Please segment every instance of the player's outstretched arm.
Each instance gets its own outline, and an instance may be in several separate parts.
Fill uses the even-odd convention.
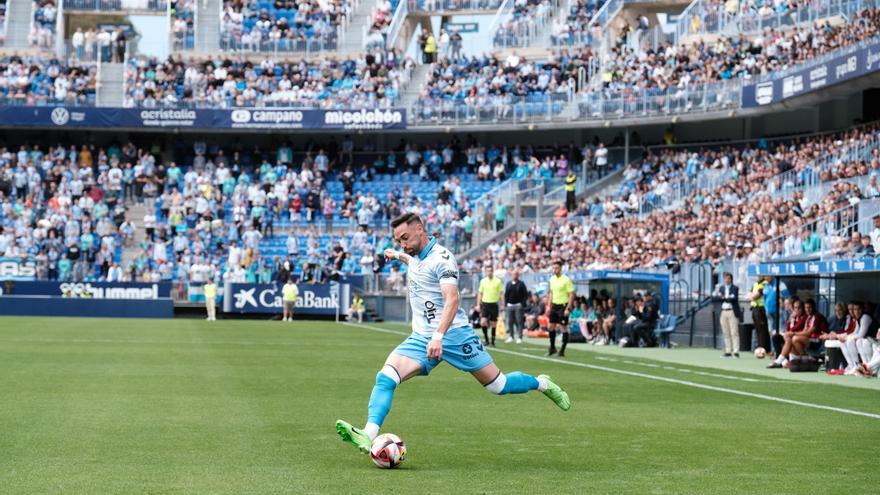
[[[392,249],[386,249],[384,252],[384,256],[389,260],[397,260],[402,262],[408,265],[411,260],[411,256],[401,251],[397,251]]]

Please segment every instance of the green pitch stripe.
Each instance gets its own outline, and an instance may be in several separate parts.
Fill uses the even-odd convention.
[[[492,353],[496,352],[558,364],[574,366],[630,376],[676,384],[701,389],[759,399],[792,405],[876,419],[880,420],[880,415],[856,410],[841,408],[771,396],[767,395],[705,384],[650,374],[577,362],[559,360],[505,349],[493,348]],[[408,335],[408,333],[365,324],[345,323],[346,325],[376,331],[400,335]]]

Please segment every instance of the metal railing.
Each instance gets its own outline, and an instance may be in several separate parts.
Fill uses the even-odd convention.
[[[675,44],[681,44],[687,36],[713,34],[732,35],[759,32],[769,28],[782,29],[806,23],[812,23],[835,16],[848,17],[863,9],[876,6],[876,0],[814,0],[794,6],[787,3],[785,11],[776,11],[768,4],[760,8],[749,2],[730,3],[717,0],[696,0],[679,15],[675,30]]]
[[[446,99],[422,99],[416,102],[411,113],[414,125],[424,125],[446,123],[466,124],[471,123],[496,123],[501,122],[512,123],[547,122],[553,120],[573,97],[573,89],[566,93],[547,94],[528,97],[514,97],[509,95],[501,102],[488,101],[481,103],[471,103]]]
[[[559,10],[560,0],[546,0],[536,6],[533,15],[524,15],[518,18],[516,16],[516,4],[510,4],[512,8],[501,16],[492,21],[494,29],[489,29],[495,48],[525,47],[530,46],[550,23]],[[499,24],[495,25],[495,20],[500,20]]]
[[[3,19],[0,23],[0,46],[4,46],[6,41],[6,35],[8,32],[9,14],[8,16],[9,4],[9,0],[4,0],[4,4]]]
[[[514,0],[504,0],[499,6],[493,18],[489,28],[487,31],[494,40],[495,33],[496,33],[504,23],[512,17],[514,9]]]
[[[468,10],[496,10],[502,2],[502,0],[401,0],[401,3],[409,3],[409,11],[445,11]]]
[[[409,12],[408,1],[404,0],[400,0],[398,5],[393,14],[388,30],[385,47],[390,50],[394,49],[399,35]]]
[[[830,60],[841,57],[859,50],[873,44],[880,42],[880,34],[848,46],[827,52],[786,68],[754,76],[749,81],[750,84],[756,84],[785,77],[791,73],[804,71],[816,67],[823,65]]]
[[[340,46],[341,27],[337,26],[334,34],[325,38],[309,39],[293,39],[283,38],[275,40],[265,39],[254,41],[243,42],[239,39],[235,39],[229,31],[221,33],[220,44],[220,49],[224,51],[231,51],[245,53],[270,53],[274,55],[289,53],[303,53],[307,54],[332,50],[337,50]]]
[[[854,231],[868,233],[872,219],[880,214],[880,199],[870,199],[838,208],[824,215],[809,222],[786,231],[763,242],[760,247],[764,260],[776,260],[789,258],[837,256],[841,241],[845,240]]]
[[[815,186],[822,184],[822,174],[835,164],[841,162],[853,162],[869,159],[873,151],[880,147],[880,132],[875,132],[851,146],[844,142],[841,146],[835,146],[808,165],[783,172],[766,181],[768,188],[771,192],[781,192],[784,199],[789,199],[796,193],[802,193]]]
[[[607,90],[583,93],[578,96],[578,102],[580,118],[584,120],[650,116],[651,115],[667,115],[716,111],[739,108],[741,104],[742,80],[731,80],[700,85],[691,85],[683,88],[671,87],[665,90],[653,89],[644,90],[632,89],[611,92]]]
[[[220,49],[224,51],[230,51],[246,53],[271,53],[275,55],[287,53],[304,53],[308,55],[312,53],[335,50],[339,50],[345,42],[345,36],[346,28],[351,24],[352,16],[360,4],[360,0],[350,0],[342,22],[334,26],[325,25],[322,32],[316,37],[307,39],[291,38],[280,38],[272,39],[271,33],[269,38],[252,39],[256,30],[252,30],[244,41],[240,38],[236,38],[233,32],[222,29],[224,12],[222,7],[219,12],[220,36]],[[195,13],[198,17],[198,8]]]
[[[87,62],[99,62],[97,61],[109,62],[113,61],[114,57],[117,53],[115,44],[112,42],[105,46],[101,46],[96,38],[84,42],[76,47],[71,40],[64,41],[63,56],[72,61]],[[122,62],[122,60],[117,61]]]
[[[94,11],[98,12],[105,11],[140,11],[165,12],[169,3],[168,0],[62,0],[65,9],[72,11]]]

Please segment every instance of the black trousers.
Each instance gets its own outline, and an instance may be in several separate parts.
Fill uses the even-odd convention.
[[[768,322],[765,309],[764,307],[752,307],[752,316],[756,332],[758,347],[762,347],[765,351],[770,352],[771,346],[770,337],[768,327]]]

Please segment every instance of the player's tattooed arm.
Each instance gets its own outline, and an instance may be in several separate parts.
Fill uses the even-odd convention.
[[[387,249],[383,252],[385,257],[390,260],[398,260],[405,264],[409,264],[411,260],[411,256],[401,251],[397,251],[392,249]]]

